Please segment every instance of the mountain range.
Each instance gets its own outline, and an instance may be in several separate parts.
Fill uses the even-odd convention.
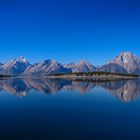
[[[112,60],[105,64],[105,65],[98,67],[96,67],[92,64],[86,61],[81,60],[78,64],[74,63],[64,64],[58,62],[54,60],[46,60],[42,62],[33,64],[29,63],[27,59],[21,56],[21,57],[14,59],[4,64],[0,63],[0,74],[13,75],[44,75],[60,73],[64,73],[81,72],[90,72],[99,71],[106,72],[125,73],[140,74],[140,58],[134,54],[130,52],[122,52]]]

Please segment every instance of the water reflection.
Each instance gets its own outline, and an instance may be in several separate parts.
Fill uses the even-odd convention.
[[[61,80],[56,80],[41,78],[32,79],[28,78],[23,79],[13,78],[8,78],[10,79],[6,79],[0,80],[0,90],[3,90],[9,93],[19,96],[25,96],[30,92],[28,91],[33,90],[41,92],[48,94],[52,94],[56,93],[61,90],[72,91],[77,91],[81,93],[87,93],[89,92],[96,87],[101,87],[117,97],[121,100],[126,102],[129,101],[130,101],[138,97],[140,93],[140,79],[126,80],[107,81],[106,82],[100,81],[96,82],[86,81],[79,81]]]

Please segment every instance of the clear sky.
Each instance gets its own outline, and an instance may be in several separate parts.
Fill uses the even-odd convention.
[[[135,0],[0,0],[0,61],[2,62],[20,56],[24,56],[28,58],[32,63],[37,61],[41,61],[45,59],[55,59],[61,62],[67,63],[70,62],[77,62],[82,59],[85,59],[91,62],[95,65],[100,65],[111,59],[117,55],[122,51],[131,51],[136,54],[140,56],[140,2]]]

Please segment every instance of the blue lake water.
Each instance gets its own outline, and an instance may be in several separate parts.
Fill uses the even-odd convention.
[[[36,140],[81,140],[111,140],[140,139],[140,79],[126,80],[122,80],[101,82],[79,81],[57,80],[51,80],[43,78],[29,79],[22,79],[10,78],[8,79],[0,80],[0,136],[2,140],[12,140],[10,139],[19,140],[31,139]]]

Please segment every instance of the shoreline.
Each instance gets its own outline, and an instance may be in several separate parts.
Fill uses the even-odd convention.
[[[28,78],[35,79],[33,78],[38,79],[43,78],[50,79],[54,79],[71,80],[77,80],[82,81],[86,80],[91,81],[103,81],[120,80],[124,80],[135,79],[140,78],[140,76],[135,74],[118,73],[102,72],[90,72],[86,73],[79,72],[75,73],[61,73],[57,74],[41,75],[15,75],[7,76],[5,75],[2,77],[1,78],[7,77],[12,78]]]
[[[108,81],[113,80],[123,80],[136,79],[140,78],[140,77],[131,77],[127,76],[129,77],[125,76],[126,77],[122,76],[117,76],[119,77],[115,76],[117,77],[113,76],[115,77],[111,76],[113,77],[105,76],[79,76],[81,77],[77,76],[46,76],[46,78],[51,79],[55,79],[70,80],[78,80],[83,81],[81,80],[85,81],[83,80],[96,81],[106,81],[110,80]]]

